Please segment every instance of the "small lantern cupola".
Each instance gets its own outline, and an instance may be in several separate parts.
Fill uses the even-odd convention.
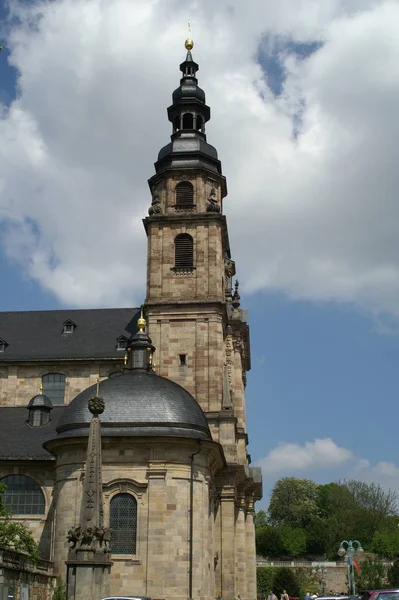
[[[141,308],[141,315],[137,322],[138,327],[138,331],[128,343],[127,348],[128,353],[125,368],[128,370],[133,370],[152,371],[152,359],[155,348],[145,330],[146,326],[146,321],[143,315],[143,311]]]
[[[168,117],[173,125],[173,133],[190,131],[196,132],[198,137],[205,141],[205,122],[209,121],[210,117],[210,108],[206,105],[205,92],[198,85],[196,74],[199,69],[198,65],[193,59],[191,51],[194,45],[192,40],[188,38],[185,43],[187,52],[186,59],[180,65],[182,76],[179,87],[172,94],[173,103],[168,109]]]
[[[27,407],[29,411],[28,423],[33,427],[45,425],[49,422],[50,418],[50,411],[54,408],[50,398],[42,393],[42,387],[40,393],[33,397],[30,401]]]

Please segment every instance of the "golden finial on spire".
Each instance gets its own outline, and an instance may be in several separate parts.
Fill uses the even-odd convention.
[[[141,312],[140,317],[137,322],[138,328],[139,328],[139,332],[144,332],[146,325],[146,321],[143,315],[143,309],[141,306]]]
[[[188,37],[185,42],[185,48],[189,51],[191,51],[194,45],[194,43],[191,37],[191,24],[189,20],[188,23]]]
[[[126,366],[128,360],[128,356],[127,353],[125,353],[124,358],[124,365]]]
[[[41,382],[39,388],[41,395],[43,392],[43,386]]]

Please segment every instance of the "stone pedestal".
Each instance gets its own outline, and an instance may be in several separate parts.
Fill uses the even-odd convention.
[[[108,557],[89,552],[85,552],[78,560],[67,560],[67,600],[99,600],[110,595],[110,581],[111,563]]]

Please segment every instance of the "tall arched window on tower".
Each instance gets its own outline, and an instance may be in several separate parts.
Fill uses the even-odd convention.
[[[136,554],[137,526],[137,503],[135,498],[131,495],[127,493],[120,493],[112,498],[110,504],[110,528],[112,529],[111,552],[114,554]]]
[[[53,404],[64,404],[65,390],[65,375],[61,373],[50,373],[42,376],[42,393],[50,398]]]
[[[180,270],[191,271],[194,267],[194,249],[193,238],[188,234],[178,234],[175,239],[175,269]]]
[[[192,207],[194,203],[194,189],[192,184],[188,181],[182,181],[176,185],[175,190],[175,201],[176,207],[185,208]]]
[[[194,118],[192,113],[185,113],[183,116],[183,129],[193,129]]]
[[[40,487],[34,480],[27,476],[23,475],[10,475],[0,479],[0,483],[7,485],[3,497],[4,504],[13,514],[20,515],[41,515],[45,514],[45,500],[44,495]]]

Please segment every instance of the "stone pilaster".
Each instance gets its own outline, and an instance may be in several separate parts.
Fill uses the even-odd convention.
[[[147,470],[148,488],[148,500],[149,506],[147,527],[148,531],[146,566],[146,596],[153,598],[164,598],[164,586],[167,579],[165,569],[168,564],[169,558],[165,552],[165,542],[167,534],[166,527],[166,471],[165,464],[159,461],[151,461]]]
[[[221,554],[221,597],[225,600],[234,600],[236,596],[236,591],[235,587],[236,579],[236,564],[235,541],[235,491],[233,487],[228,486],[224,486],[221,493],[220,500],[221,521],[222,533],[221,545],[222,549]]]
[[[246,514],[245,497],[241,496],[238,500],[237,507],[236,529],[235,533],[236,567],[236,593],[240,595],[242,599],[247,599],[247,573],[246,564],[247,560],[246,551]]]
[[[254,507],[254,501],[252,497],[247,500],[245,527],[246,559],[247,586],[246,595],[247,600],[254,600],[257,596],[256,573],[256,556],[255,537],[254,514],[255,516]]]

